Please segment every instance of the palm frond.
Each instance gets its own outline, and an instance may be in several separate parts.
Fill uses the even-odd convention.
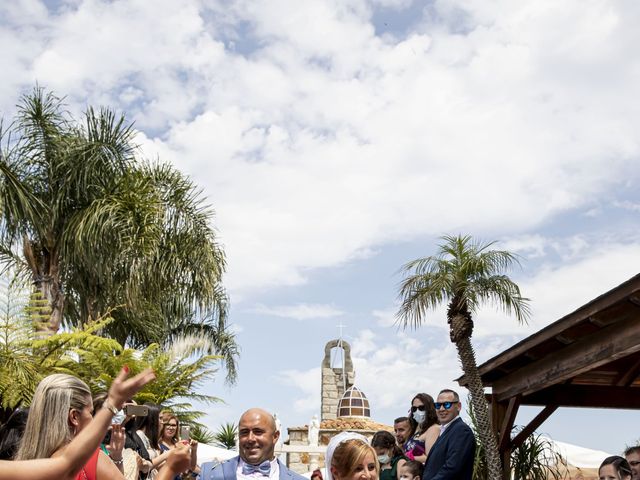
[[[454,301],[459,303],[455,308],[473,313],[484,301],[489,301],[507,314],[513,313],[519,322],[526,322],[530,314],[529,300],[521,295],[519,287],[502,272],[520,264],[517,256],[509,252],[489,249],[496,242],[484,243],[474,242],[471,236],[448,236],[443,237],[436,254],[409,262],[402,267],[405,277],[400,285],[399,292],[400,307],[396,316],[400,325],[418,327],[428,312],[443,303]]]

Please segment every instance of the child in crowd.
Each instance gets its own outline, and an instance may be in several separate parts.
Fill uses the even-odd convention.
[[[422,463],[418,461],[414,460],[409,460],[400,467],[399,471],[401,480],[421,480],[423,473],[424,467]]]

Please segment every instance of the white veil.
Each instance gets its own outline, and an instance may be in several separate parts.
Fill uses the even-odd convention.
[[[339,444],[345,441],[352,439],[356,439],[360,440],[366,444],[370,444],[366,437],[358,433],[352,432],[342,432],[332,438],[328,444],[326,453],[325,458],[325,462],[326,480],[334,480],[333,476],[331,472],[331,468],[332,458],[335,450]]]

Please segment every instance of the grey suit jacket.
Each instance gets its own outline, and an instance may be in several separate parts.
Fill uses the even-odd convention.
[[[238,465],[239,457],[235,457],[217,465],[212,462],[207,462],[202,464],[200,478],[202,480],[236,480],[236,472]],[[279,480],[307,480],[306,478],[290,470],[278,459],[279,469]]]

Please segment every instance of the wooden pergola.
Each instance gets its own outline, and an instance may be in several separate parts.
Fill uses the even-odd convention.
[[[511,450],[517,447],[553,413],[560,407],[574,407],[640,409],[640,278],[639,274],[520,342],[479,366],[480,375],[485,386],[491,387],[490,402],[492,419],[503,461],[504,478],[509,478],[509,458]],[[521,405],[544,407],[540,413],[512,439],[511,433],[518,410]],[[458,379],[459,385],[466,386],[465,376]]]

